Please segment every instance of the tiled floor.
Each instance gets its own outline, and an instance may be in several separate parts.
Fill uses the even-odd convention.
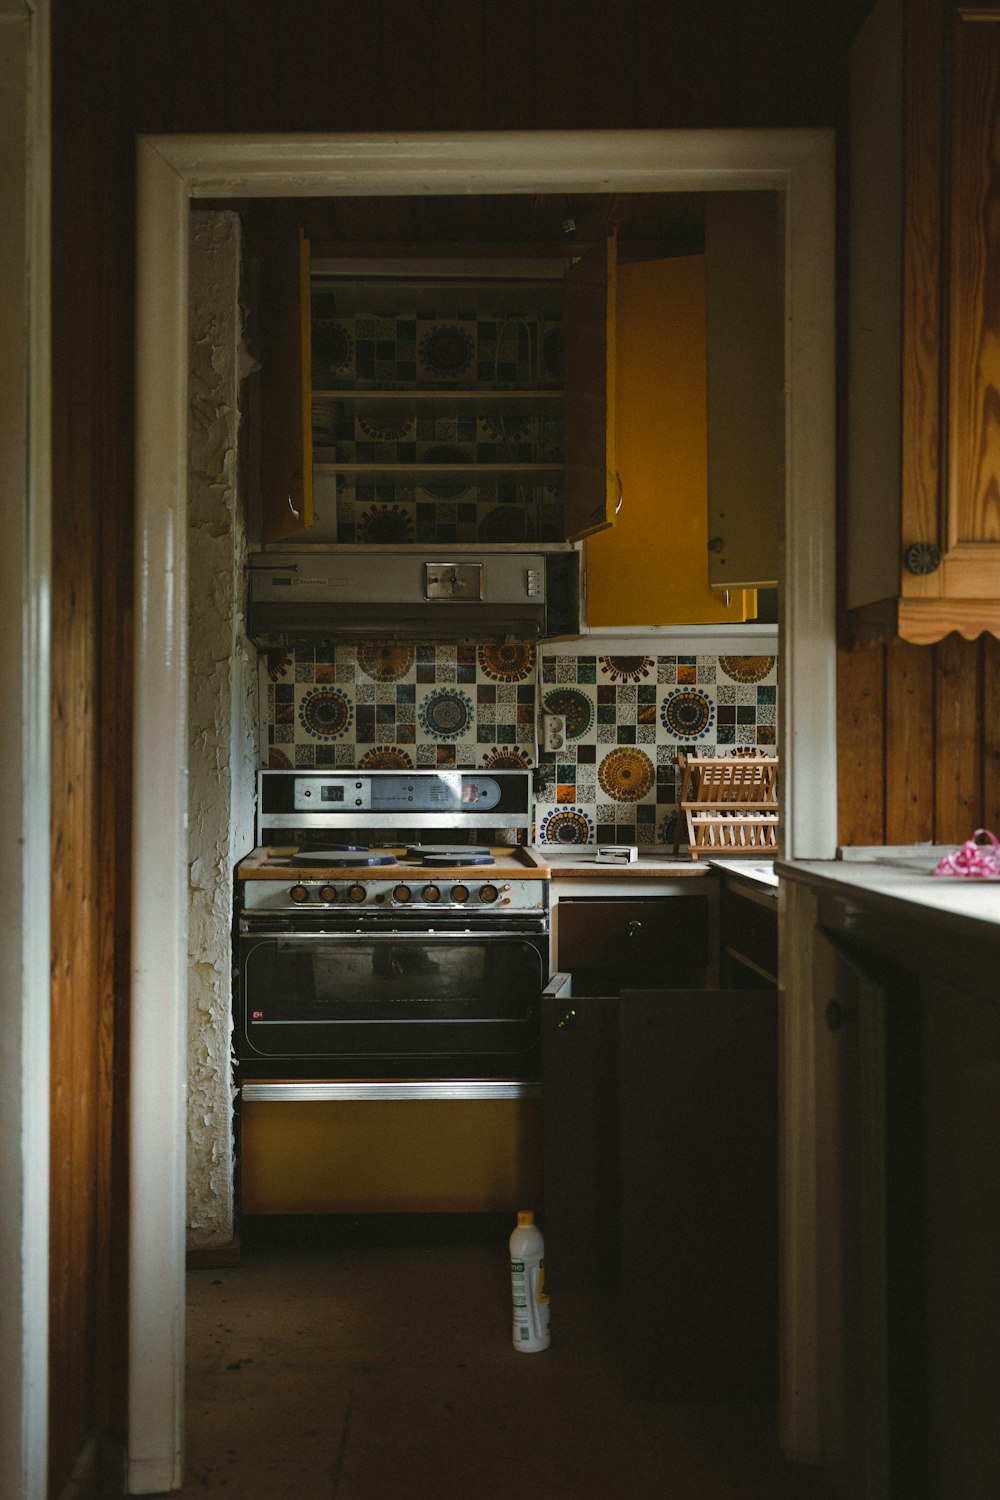
[[[437,1221],[316,1221],[280,1226],[262,1221],[245,1235],[238,1267],[192,1271],[189,1276],[186,1476],[181,1500],[222,1495],[250,1500],[508,1500],[519,1492],[547,1500],[817,1500],[822,1493],[817,1474],[785,1464],[778,1454],[771,1409],[627,1402],[619,1390],[612,1301],[575,1298],[553,1300],[553,1346],[541,1355],[518,1354],[511,1345],[505,1226],[488,1219],[442,1230]]]

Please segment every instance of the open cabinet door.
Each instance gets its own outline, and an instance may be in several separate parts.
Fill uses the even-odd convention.
[[[730,600],[710,588],[706,527],[708,497],[706,389],[706,258],[698,255],[626,262],[618,267],[616,303],[616,444],[624,501],[613,528],[588,543],[588,620],[591,628],[624,626],[641,627],[741,622],[757,614],[755,593],[734,588]]]
[[[298,230],[267,243],[262,270],[260,316],[262,441],[261,464],[261,533],[264,544],[303,534],[314,524],[312,450],[310,244]]]
[[[708,193],[705,210],[709,584],[717,590],[776,587],[780,576],[785,488],[785,453],[783,243],[777,193],[766,191]]]
[[[570,268],[564,280],[565,404],[565,523],[567,540],[575,541],[613,525],[618,496],[615,449],[616,240],[612,234],[604,244],[594,247]]]

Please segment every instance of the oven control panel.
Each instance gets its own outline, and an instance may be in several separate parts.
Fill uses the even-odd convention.
[[[338,839],[346,829],[353,839],[360,830],[370,834],[384,828],[401,829],[413,834],[428,828],[531,828],[531,772],[523,770],[471,771],[449,770],[419,771],[373,770],[369,771],[269,770],[259,771],[257,826],[259,844],[268,841],[264,833],[279,830],[328,830]]]
[[[506,880],[499,874],[472,867],[460,880],[450,877],[439,879],[429,878],[429,871],[418,871],[408,879],[336,879],[295,881],[249,880],[242,882],[242,908],[244,912],[275,912],[364,911],[391,915],[419,911],[425,914],[468,911],[505,913],[546,913],[548,909],[548,885],[546,880]]]

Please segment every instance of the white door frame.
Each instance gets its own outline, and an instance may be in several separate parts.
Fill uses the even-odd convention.
[[[129,1492],[152,1493],[181,1485],[184,1320],[186,993],[186,726],[187,218],[190,198],[707,191],[758,188],[778,190],[785,205],[787,452],[784,558],[779,632],[785,847],[788,858],[829,858],[836,845],[834,533],[834,152],[832,131],[632,131],[628,130],[279,136],[151,136],[137,140],[136,577],[131,1174]]]

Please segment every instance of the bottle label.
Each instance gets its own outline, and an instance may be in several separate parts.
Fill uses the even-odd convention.
[[[513,1335],[515,1343],[545,1347],[548,1341],[549,1301],[544,1282],[544,1260],[530,1261],[510,1259],[513,1315]]]

